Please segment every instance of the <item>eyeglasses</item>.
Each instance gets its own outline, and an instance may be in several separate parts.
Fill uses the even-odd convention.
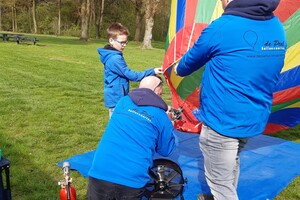
[[[120,41],[116,39],[112,39],[117,42],[122,46],[126,46],[128,43],[128,41]]]

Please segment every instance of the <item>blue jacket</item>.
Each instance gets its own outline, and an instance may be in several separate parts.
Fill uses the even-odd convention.
[[[278,80],[280,72],[283,66],[287,44],[283,27],[281,23],[277,17],[273,16],[273,12],[278,5],[279,0],[233,0],[226,8],[223,15],[212,23],[204,30],[194,45],[182,58],[177,67],[177,71],[178,75],[183,76],[189,75],[204,65],[205,67],[200,87],[201,91],[200,96],[200,117],[204,123],[219,133],[223,135],[231,137],[244,138],[254,136],[260,134],[264,131],[270,112],[272,101],[272,92],[274,87]]]
[[[134,81],[136,82],[141,80],[145,77],[150,75],[154,75],[155,73],[153,68],[146,70],[142,72],[136,72],[130,69],[127,65],[123,57],[123,53],[107,45],[103,48],[97,48],[98,52],[100,55],[100,59],[104,66],[104,99],[105,107],[114,108],[119,99],[124,96],[128,94],[129,90],[129,85],[130,87],[129,81]]]
[[[99,179],[135,188],[142,188],[150,179],[148,175],[148,169],[153,163],[152,159],[155,151],[163,156],[169,156],[175,147],[175,140],[173,134],[173,126],[166,112],[167,106],[165,102],[151,90],[147,89],[135,89],[120,100],[117,105],[95,153],[92,165],[89,171],[89,176]]]

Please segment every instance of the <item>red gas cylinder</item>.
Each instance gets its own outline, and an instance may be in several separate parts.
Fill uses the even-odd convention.
[[[70,175],[70,163],[68,162],[64,162],[62,165],[63,175],[64,173],[64,179],[58,182],[59,183],[57,184],[61,186],[60,193],[60,200],[76,200],[76,189],[71,186],[72,178],[68,175]]]
[[[76,200],[76,191],[74,187],[73,189],[73,187],[69,185],[69,186],[61,188],[60,193],[60,200]]]

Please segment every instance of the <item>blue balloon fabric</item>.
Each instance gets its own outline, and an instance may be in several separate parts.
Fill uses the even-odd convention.
[[[248,143],[240,155],[241,161],[241,171],[238,188],[239,200],[261,200],[272,199],[278,195],[292,180],[300,174],[300,144],[285,140],[264,135],[260,135],[250,139]],[[196,199],[198,194],[203,193],[209,194],[210,192],[205,180],[203,165],[203,157],[199,147],[199,135],[175,131],[177,146],[173,154],[167,158],[172,160],[178,164],[182,169],[184,178],[188,178],[188,183],[185,185],[183,194],[185,199],[188,200]],[[88,171],[93,159],[94,151],[76,155],[59,163],[58,166],[61,166],[63,162],[67,161],[70,162],[71,169],[76,170],[84,177],[88,177]],[[157,155],[153,158],[164,158]]]

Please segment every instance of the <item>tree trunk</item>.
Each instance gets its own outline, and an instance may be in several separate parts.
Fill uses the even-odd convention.
[[[13,4],[11,8],[12,8],[12,30],[13,32],[17,32],[17,24],[16,11],[15,2],[13,2]]]
[[[96,12],[97,6],[96,8],[97,2],[99,0],[91,0],[90,11],[89,26],[94,25],[96,22]]]
[[[100,1],[102,2],[101,5],[100,19],[99,22],[99,38],[100,36],[100,32],[102,25],[103,18],[104,6],[105,0]]]
[[[2,31],[2,6],[0,4],[0,31]]]
[[[36,13],[36,0],[32,0],[32,13],[33,23],[34,29],[34,33],[37,33],[37,28]]]
[[[163,27],[168,27],[168,19],[165,15],[163,18],[163,23],[160,34],[160,38],[163,38],[168,29]]]
[[[141,48],[146,49],[151,49],[152,47],[151,43],[152,37],[152,31],[154,23],[154,16],[159,4],[160,0],[146,0],[145,21],[145,31],[143,43],[141,47]]]
[[[89,27],[90,11],[90,0],[83,0],[81,6],[81,10],[80,14],[81,18],[81,34],[80,39],[83,40],[88,41],[89,37]]]
[[[14,8],[14,13],[15,17],[14,15],[15,23],[15,31],[17,32],[18,31],[17,20],[17,10],[15,5]]]
[[[134,40],[136,41],[140,41],[141,35],[141,29],[142,23],[144,12],[142,11],[143,5],[143,1],[141,0],[136,0],[136,5],[135,12],[136,10],[135,26],[136,27],[135,31],[135,35]]]
[[[61,0],[58,0],[58,22],[57,27],[58,25],[57,30],[57,35],[60,36],[61,30]]]
[[[11,13],[12,27],[12,31],[14,32],[15,25],[14,24],[15,20],[14,22],[14,9],[12,5],[11,9]]]
[[[95,23],[96,38],[99,39],[100,37],[100,32],[102,24],[103,19],[103,15],[104,7],[105,0],[102,0],[97,3],[99,3],[97,7],[98,8],[97,11],[96,17],[97,16]]]
[[[152,31],[154,23],[154,21],[152,17],[148,18],[147,17],[145,24],[146,22],[145,28],[145,32],[142,46],[141,47],[145,49],[151,49],[152,47],[151,41],[152,39]]]
[[[95,20],[94,23],[95,31],[95,35],[96,39],[98,39],[100,34],[99,31],[99,18],[101,10],[101,5],[100,7],[101,1],[102,0],[95,0],[94,5],[95,9],[94,7],[94,16]]]

